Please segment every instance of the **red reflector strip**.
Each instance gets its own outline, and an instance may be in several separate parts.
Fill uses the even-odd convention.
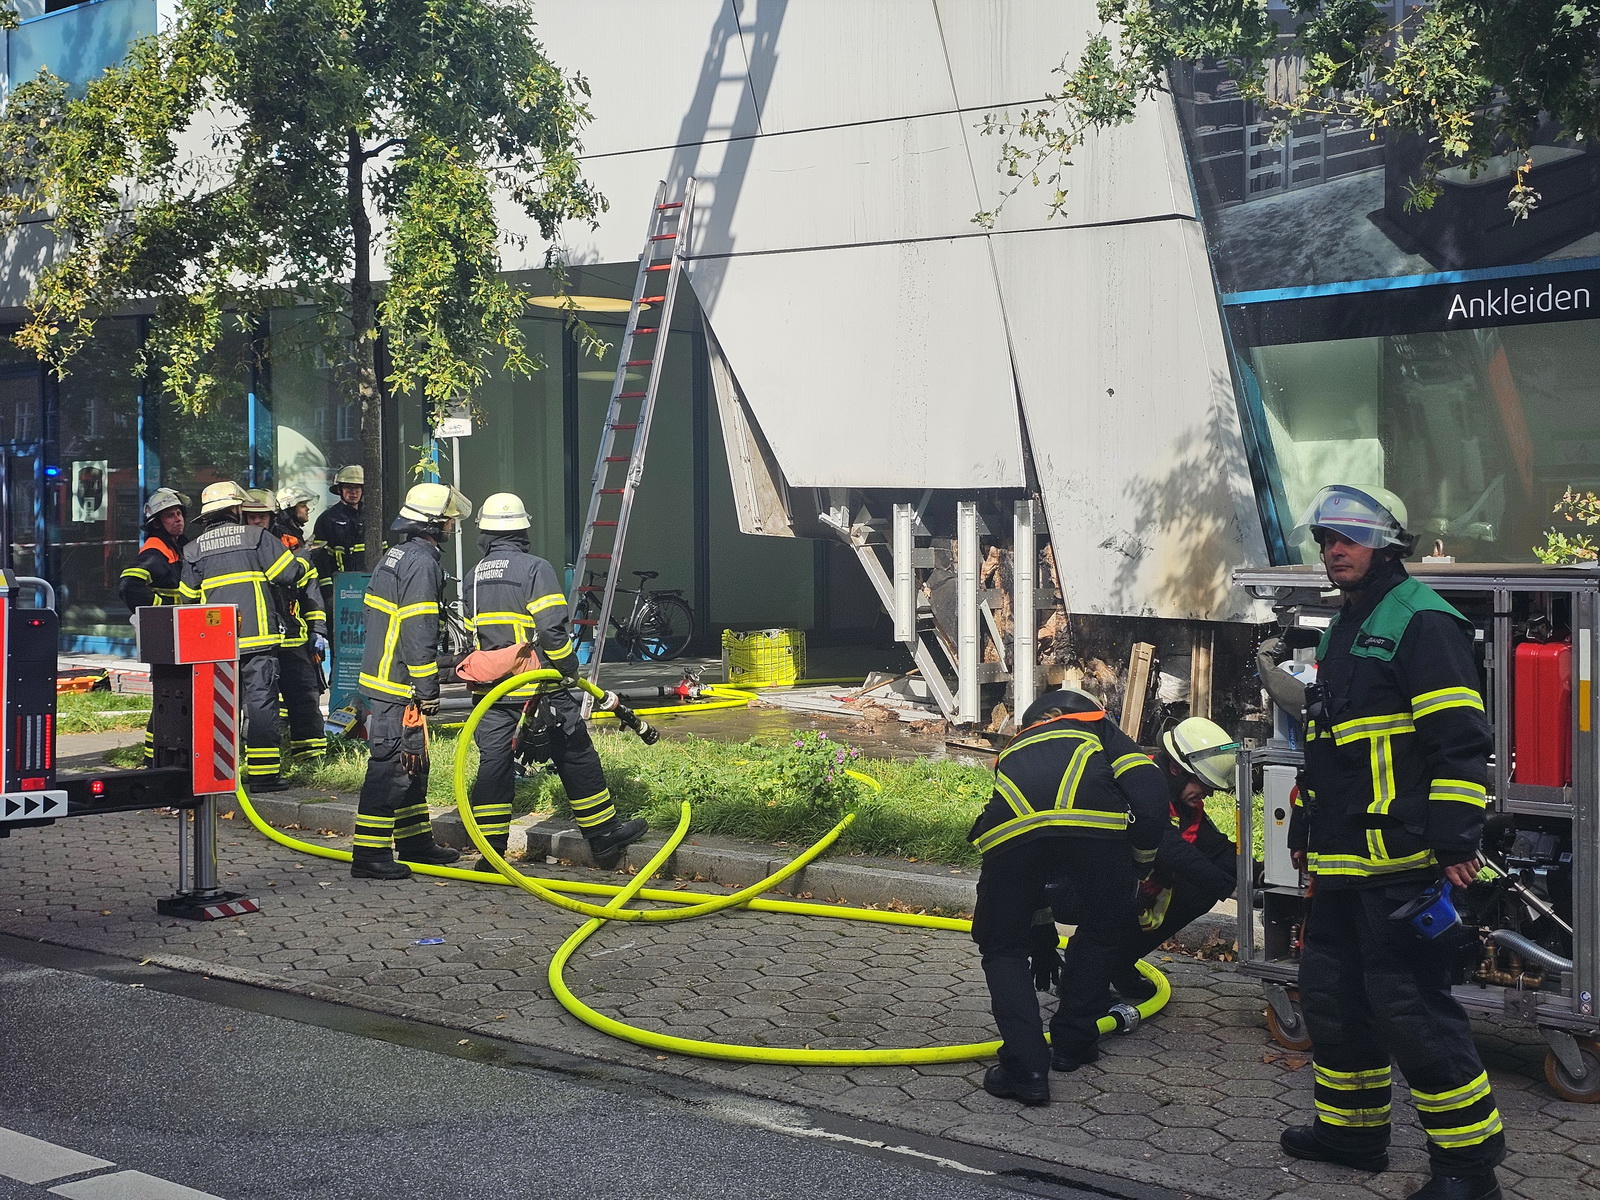
[[[20,789],[24,791],[34,791],[46,789],[48,780],[44,777],[30,777],[21,779],[20,784]]]
[[[54,723],[54,714],[47,714],[45,718],[45,739],[43,768],[48,771],[53,768],[53,751],[55,746]]]

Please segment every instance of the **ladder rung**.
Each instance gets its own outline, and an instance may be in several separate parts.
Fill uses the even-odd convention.
[[[667,233],[650,236],[650,241],[656,241],[676,239],[679,234],[675,233]]]
[[[618,394],[618,399],[629,398],[643,398],[647,393],[643,391],[631,391],[627,392],[622,392]],[[624,426],[613,426],[616,428],[621,428]],[[631,429],[634,426],[626,426]]]
[[[617,527],[618,521],[603,520],[598,520],[590,523],[594,527]]]
[[[631,455],[626,456],[606,456],[603,461],[612,463],[619,462],[627,462],[631,461]]]
[[[677,209],[682,207],[682,202],[670,202],[656,206],[656,211],[663,211],[673,209]]]
[[[655,296],[646,296],[641,298],[641,303],[662,303],[667,298],[663,295],[657,295]]]
[[[638,327],[635,331],[635,335],[651,335],[659,333],[659,327]]]
[[[638,427],[637,423],[614,423],[610,425],[611,430],[624,431],[636,430]]]
[[[600,495],[622,495],[625,489],[619,488],[615,488],[613,489],[598,489]]]
[[[670,262],[660,264],[646,267],[646,272],[652,272],[667,271],[671,270],[673,264]]]
[[[612,553],[608,552],[603,553],[599,552],[592,552],[585,555],[584,558],[599,559],[609,559],[613,557]]]
[[[626,367],[649,366],[653,363],[653,359],[635,359],[626,361],[623,365]]]

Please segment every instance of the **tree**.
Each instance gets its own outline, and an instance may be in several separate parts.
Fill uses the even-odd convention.
[[[42,213],[57,238],[57,252],[30,288],[30,317],[16,339],[62,373],[94,332],[96,318],[146,301],[156,310],[144,360],[181,408],[198,412],[213,404],[223,384],[211,358],[231,322],[248,327],[272,306],[312,305],[317,336],[338,351],[360,406],[366,494],[366,544],[382,545],[381,410],[386,389],[421,393],[431,415],[470,399],[495,351],[513,372],[536,369],[516,326],[526,301],[499,273],[502,239],[495,198],[509,195],[549,242],[564,219],[595,220],[605,203],[582,177],[577,156],[588,87],[552,64],[535,38],[527,5],[511,0],[181,0],[169,27],[132,45],[127,58],[76,94],[46,72],[13,88],[0,124],[0,229]],[[390,278],[380,292],[373,284],[373,254],[381,251]],[[380,381],[376,350],[382,334],[393,368]]]
[[[1516,217],[1526,216],[1538,203],[1528,151],[1542,125],[1553,119],[1567,136],[1589,139],[1600,135],[1600,0],[1435,0],[1409,7],[1402,21],[1391,21],[1392,6],[1369,0],[1289,0],[1273,14],[1264,0],[1098,0],[1102,29],[1091,37],[1078,60],[1058,67],[1061,83],[1039,106],[985,119],[984,131],[1002,137],[1001,169],[1018,180],[1001,202],[1024,183],[1053,187],[1052,214],[1065,206],[1064,172],[1072,153],[1090,131],[1132,120],[1138,101],[1166,90],[1167,67],[1179,59],[1210,59],[1229,63],[1244,98],[1261,106],[1282,127],[1307,119],[1409,130],[1427,138],[1432,148],[1409,199],[1414,206],[1429,207],[1438,195],[1437,170],[1456,163],[1475,169],[1500,153],[1521,156],[1507,200]],[[1296,95],[1273,97],[1265,85],[1273,56],[1302,53],[1306,64]],[[974,218],[991,225],[998,209]]]

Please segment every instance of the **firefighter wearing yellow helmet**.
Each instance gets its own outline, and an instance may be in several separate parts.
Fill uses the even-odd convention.
[[[351,873],[355,878],[402,879],[412,874],[407,862],[442,866],[460,859],[459,851],[434,842],[426,798],[428,777],[426,755],[402,754],[407,707],[415,706],[413,717],[437,714],[439,697],[439,618],[445,580],[440,561],[440,546],[452,533],[455,522],[471,514],[472,505],[458,490],[436,482],[411,486],[391,528],[400,541],[380,558],[365,595],[365,647],[358,688],[365,702],[369,763],[358,804]]]
[[[1401,560],[1416,546],[1401,500],[1385,489],[1337,484],[1321,490],[1295,529],[1315,538],[1329,581],[1344,594],[1344,605],[1317,647],[1318,681],[1308,688],[1305,764],[1289,834],[1290,851],[1314,879],[1298,982],[1313,1053],[1315,1122],[1286,1130],[1280,1141],[1289,1155],[1379,1172],[1389,1164],[1391,1058],[1411,1088],[1428,1146],[1432,1177],[1412,1200],[1494,1200],[1502,1195],[1493,1170],[1505,1156],[1503,1124],[1463,1009],[1450,992],[1456,946],[1420,935],[1395,913],[1444,883],[1465,888],[1476,878],[1493,739],[1485,714],[1472,626],[1436,592],[1408,575]]]
[[[350,465],[338,469],[329,490],[339,500],[319,515],[314,526],[313,540],[320,545],[317,562],[320,585],[326,594],[331,586],[333,574],[346,571],[357,572],[366,570],[367,558],[363,529],[364,468],[358,465]]]
[[[310,575],[310,565],[287,550],[267,529],[245,521],[244,509],[261,507],[261,498],[249,496],[235,481],[207,485],[201,496],[201,531],[184,549],[180,589],[187,602],[238,606],[241,698],[245,714],[245,773],[252,791],[282,790],[278,698],[279,668],[277,653],[283,639],[283,623],[271,591],[273,584],[298,588]]]
[[[1153,757],[1167,786],[1170,817],[1148,875],[1140,881],[1137,919],[1128,931],[1126,958],[1112,978],[1112,985],[1125,1000],[1138,1004],[1153,995],[1156,987],[1134,966],[1135,961],[1168,940],[1235,891],[1237,863],[1235,843],[1212,822],[1206,812],[1205,798],[1215,791],[1232,791],[1238,743],[1220,726],[1206,718],[1189,717],[1164,733]]]

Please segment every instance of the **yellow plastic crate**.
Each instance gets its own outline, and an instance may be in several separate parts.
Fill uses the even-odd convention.
[[[723,663],[724,679],[733,687],[759,687],[791,684],[805,677],[806,667],[805,633],[801,630],[771,629],[762,631],[742,632],[723,630]]]

